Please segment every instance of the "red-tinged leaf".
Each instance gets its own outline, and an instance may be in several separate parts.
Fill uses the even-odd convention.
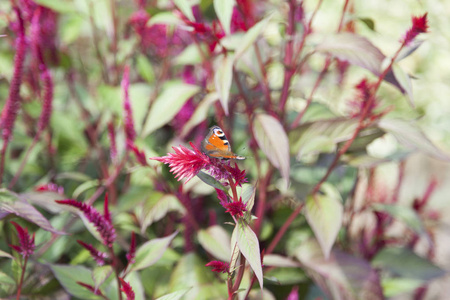
[[[138,248],[136,254],[135,262],[130,271],[135,271],[146,268],[152,265],[160,259],[168,247],[171,242],[178,232],[174,232],[174,233],[166,237],[162,238],[157,238],[149,241],[145,243]]]
[[[198,233],[198,240],[204,249],[214,257],[222,261],[228,262],[231,254],[230,243],[230,237],[227,231],[220,226],[216,225],[210,227],[205,230],[200,230]]]
[[[259,282],[261,290],[263,289],[263,276],[261,260],[259,242],[257,237],[248,224],[240,220],[236,226],[233,235],[236,235],[237,244],[241,253],[245,257]]]
[[[0,215],[14,214],[27,220],[37,225],[43,229],[50,232],[61,235],[65,233],[54,228],[46,218],[35,208],[27,202],[19,200],[17,196],[15,202],[5,201],[5,197],[0,197]]]
[[[372,268],[368,262],[362,259],[340,251],[333,250],[327,260],[323,255],[316,241],[312,240],[302,244],[296,251],[296,256],[299,260],[313,276],[316,282],[322,289],[328,293],[330,299],[346,299],[350,300],[363,299],[384,299],[379,276],[377,272]]]
[[[215,85],[216,90],[219,96],[220,101],[226,115],[230,114],[229,113],[229,99],[233,76],[233,56],[230,54],[226,55],[220,55],[217,59],[215,65],[215,75],[214,79]]]
[[[435,146],[415,123],[401,120],[397,119],[383,119],[378,122],[378,127],[387,132],[392,134],[399,142],[399,143],[412,150],[417,150],[433,157],[439,160],[446,161],[450,161],[450,156]]]
[[[270,16],[266,18],[265,18],[250,28],[241,39],[241,43],[239,45],[236,49],[234,58],[235,62],[236,63],[241,56],[246,52],[248,48],[250,48],[257,39],[262,31],[264,30],[268,23],[271,17]]]
[[[316,46],[316,50],[329,53],[342,60],[347,61],[351,64],[357,65],[370,71],[376,75],[381,75],[381,66],[386,56],[366,38],[352,33],[340,33],[326,36],[320,44]]]
[[[197,176],[200,180],[214,188],[216,188],[224,191],[227,192],[227,188],[225,187],[218,181],[213,177],[201,171],[197,174]]]
[[[191,1],[185,0],[173,0],[174,3],[177,7],[183,14],[185,16],[191,21],[195,21],[195,19],[192,10],[192,6]]]
[[[187,288],[187,289],[178,290],[178,291],[168,294],[165,295],[156,299],[157,300],[178,300],[182,298],[191,288]]]
[[[328,258],[338,233],[342,225],[343,215],[343,206],[341,202],[342,201],[338,191],[333,188],[332,186],[325,183],[321,186],[325,194],[317,194],[314,196],[309,196],[306,201],[305,210],[306,218],[314,233],[321,247],[323,255]]]
[[[270,161],[280,172],[287,185],[289,182],[290,165],[289,148],[289,141],[286,133],[281,123],[272,116],[264,114],[258,114],[255,118],[253,124],[253,131],[258,145]]]

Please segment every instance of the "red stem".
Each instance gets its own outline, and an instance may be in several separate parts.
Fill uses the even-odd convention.
[[[18,287],[17,293],[16,300],[20,300],[21,290],[23,284],[25,272],[26,272],[26,267],[28,259],[28,256],[25,256],[24,263],[22,268],[22,272],[21,277],[19,282]]]

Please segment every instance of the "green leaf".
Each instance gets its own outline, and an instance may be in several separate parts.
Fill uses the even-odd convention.
[[[231,19],[233,11],[233,8],[235,4],[234,0],[215,0],[213,1],[214,9],[215,11],[221,24],[223,29],[228,36],[230,33],[230,27]]]
[[[226,231],[221,227],[217,225],[209,227],[205,230],[200,230],[198,233],[198,240],[202,247],[213,256],[218,259],[222,261],[228,261],[230,257],[231,253],[230,244],[230,237],[227,231]]]
[[[255,196],[256,190],[256,186],[254,186],[250,184],[243,184],[242,187],[237,187],[237,192],[239,196],[246,205],[247,210],[249,213],[252,209],[254,205]]]
[[[66,234],[63,232],[55,229],[45,217],[35,208],[27,202],[19,199],[17,196],[14,196],[16,201],[14,202],[9,202],[13,199],[8,197],[15,195],[11,193],[12,194],[7,195],[4,191],[0,197],[0,214],[14,214],[27,220],[37,225],[43,229],[50,232],[61,235]]]
[[[146,25],[147,26],[151,26],[156,24],[175,25],[179,25],[183,24],[179,17],[175,15],[171,12],[162,12],[156,14],[150,18]]]
[[[328,258],[325,258],[319,248],[320,247],[315,240],[311,240],[302,243],[296,250],[296,256],[303,265],[305,270],[320,284],[321,288],[329,294],[331,299],[384,299],[382,292],[379,275],[371,266],[368,262],[362,259],[340,251],[333,250]]]
[[[148,202],[144,204],[144,208],[138,208],[142,211],[139,214],[138,212],[141,225],[141,232],[145,232],[148,226],[160,220],[164,217],[170,212],[177,211],[184,215],[185,209],[176,196],[169,194],[167,194],[158,199],[156,202]]]
[[[259,243],[258,239],[256,235],[249,226],[248,224],[240,220],[235,228],[236,234],[236,238],[239,249],[243,256],[246,258],[259,282],[261,290],[263,289],[263,274],[262,269],[260,252]]]
[[[0,250],[0,257],[6,257],[12,259],[14,259],[14,257],[10,254],[2,250]]]
[[[203,53],[208,53],[207,49],[208,49],[206,44],[202,43],[199,45],[195,43],[193,43],[185,48],[182,52],[175,57],[173,61],[175,65],[194,65],[202,63],[202,55],[199,49],[199,48],[202,49]]]
[[[421,235],[425,235],[429,239],[430,239],[422,222],[422,221],[416,212],[410,207],[403,206],[396,204],[383,204],[377,203],[372,205],[375,210],[383,212],[386,212],[394,218],[404,223],[413,230],[417,233]]]
[[[102,299],[101,297],[94,295],[87,289],[76,283],[78,281],[91,285],[95,285],[91,277],[91,271],[85,267],[79,266],[57,265],[50,265],[50,267],[55,276],[58,281],[68,293],[75,297],[82,299]]]
[[[375,28],[375,21],[374,23],[373,19],[369,18],[358,18],[358,20],[359,20],[365,24],[370,30],[375,31],[376,31]]]
[[[212,108],[214,103],[219,99],[219,95],[215,92],[214,92],[207,94],[200,102],[197,106],[193,114],[190,119],[186,122],[181,133],[181,137],[185,137],[193,128],[202,122],[206,119],[208,115],[208,111]]]
[[[290,267],[277,267],[275,268],[270,268],[265,274],[264,279],[269,280],[277,285],[293,285],[308,281],[309,280],[304,271],[299,267],[294,268]],[[271,283],[266,281],[266,285]],[[263,264],[268,266],[265,263]]]
[[[113,271],[112,267],[109,265],[105,265],[107,266],[100,266],[95,268],[92,273],[92,278],[95,284],[94,286],[96,290],[97,289],[98,289],[112,273]]]
[[[139,75],[149,83],[153,83],[155,79],[155,75],[153,67],[149,60],[148,60],[146,56],[145,56],[141,54],[137,56],[136,65]]]
[[[170,81],[164,85],[162,91],[152,105],[146,122],[143,128],[143,136],[147,136],[155,130],[161,127],[171,121],[185,103],[185,102],[199,91],[199,87],[194,85],[183,83],[179,81]]]
[[[140,270],[148,267],[152,265],[159,260],[168,247],[171,242],[178,232],[174,232],[174,233],[167,237],[154,239],[145,243],[137,249],[135,262],[130,270],[135,271]]]
[[[83,193],[89,190],[99,186],[100,183],[99,180],[95,179],[93,180],[92,180],[84,182],[77,187],[74,191],[72,197],[76,199],[77,198]]]
[[[317,194],[314,196],[310,196],[306,199],[305,210],[306,218],[314,233],[321,247],[323,253],[326,258],[330,256],[331,249],[336,239],[338,233],[342,225],[343,215],[343,206],[340,197],[339,192],[330,185],[325,183],[321,186],[324,190],[325,194]]]
[[[378,253],[372,261],[372,266],[389,271],[396,275],[406,278],[420,280],[424,282],[440,277],[446,274],[446,272],[428,260],[417,255],[409,249],[403,248],[384,248]]]
[[[15,286],[16,284],[16,283],[13,278],[12,278],[8,275],[0,271],[0,286],[3,285],[8,285]]]
[[[158,298],[155,300],[178,300],[182,298],[191,288],[186,288],[188,289],[184,289],[174,292],[171,293]]]
[[[445,161],[450,161],[449,154],[445,153],[436,147],[425,135],[417,125],[416,123],[401,120],[397,119],[383,119],[378,122],[378,127],[389,133],[393,134],[396,139],[402,144],[408,148],[414,150],[418,150],[437,159]]]
[[[264,256],[263,260],[263,264],[266,266],[281,267],[287,267],[296,268],[301,266],[298,262],[286,257],[276,254],[269,254]]]
[[[385,57],[383,53],[368,40],[364,37],[351,33],[340,33],[326,36],[320,44],[316,46],[316,50],[329,53],[340,59],[348,62],[351,64],[357,65],[370,71],[376,75],[381,75],[381,66]]]
[[[398,84],[402,87],[406,94],[408,101],[412,108],[414,108],[415,107],[413,97],[412,84],[410,76],[398,65],[397,64],[393,64],[392,66],[392,70],[396,80],[397,80]]]
[[[236,62],[247,50],[256,40],[261,33],[265,28],[269,22],[270,16],[269,16],[260,21],[253,26],[248,30],[247,31],[243,37],[240,46],[235,51],[234,61]]]
[[[173,0],[174,3],[187,18],[191,21],[195,21],[192,10],[192,7],[189,0]]]
[[[412,292],[423,285],[423,281],[421,280],[405,278],[396,278],[386,277],[382,279],[383,294],[389,298],[393,297],[410,292]]]
[[[197,174],[198,179],[199,178],[205,183],[215,188],[220,189],[226,192],[227,192],[227,188],[224,187],[221,183],[211,176],[201,171]]]
[[[66,13],[75,12],[75,9],[72,1],[65,1],[61,0],[57,1],[51,0],[35,0],[36,3],[42,6],[49,8],[54,11],[60,13]]]
[[[253,123],[253,131],[258,145],[270,161],[272,165],[279,169],[280,173],[288,185],[289,183],[290,164],[289,147],[289,142],[285,130],[280,122],[272,116],[264,114],[257,114]]]
[[[217,59],[216,64],[214,81],[216,90],[219,96],[220,101],[226,115],[229,116],[229,110],[228,106],[230,91],[232,83],[233,75],[233,56],[230,54],[226,55],[220,55]]]

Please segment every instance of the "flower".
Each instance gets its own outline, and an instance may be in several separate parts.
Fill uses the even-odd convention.
[[[233,216],[235,216],[239,218],[243,216],[244,212],[247,211],[246,204],[245,205],[242,201],[242,198],[240,198],[239,201],[232,201],[234,202],[227,203],[224,205],[222,206],[227,209],[226,212],[228,212]]]
[[[129,93],[129,66],[125,66],[123,77],[121,84],[123,95],[124,116],[125,130],[127,145],[133,144],[136,137],[136,134],[134,126],[132,110],[130,102]]]
[[[356,91],[356,95],[355,99],[351,100],[349,103],[350,113],[351,117],[355,117],[360,116],[367,108],[367,116],[371,115],[371,112],[375,109],[377,105],[376,101],[369,101],[370,97],[375,97],[374,94],[375,93],[374,88],[374,84],[369,82],[367,78],[362,79],[355,87]],[[370,102],[370,107],[365,107],[369,104]]]
[[[79,286],[80,285],[86,288],[96,295],[104,296],[100,290],[100,289],[94,287],[94,286],[78,281],[76,282]]]
[[[175,153],[168,153],[168,155],[163,157],[152,157],[151,159],[159,161],[169,165],[171,171],[179,181],[184,178],[188,181],[198,174],[202,169],[208,171],[212,177],[219,181],[234,179],[237,184],[244,183],[246,179],[242,177],[245,173],[245,171],[241,171],[237,166],[237,165],[233,168],[229,166],[229,161],[223,161],[219,159],[211,158],[203,153],[191,142],[190,144],[193,150],[191,150],[183,146],[173,147]]]
[[[103,244],[111,248],[116,236],[115,230],[110,219],[108,210],[107,209],[108,205],[107,196],[105,199],[105,216],[102,216],[92,205],[76,201],[71,199],[63,200],[56,200],[56,202],[60,204],[72,206],[77,208],[81,210],[84,214],[88,221],[92,223],[96,228],[103,240]]]
[[[54,183],[48,183],[46,184],[42,184],[35,187],[35,191],[46,191],[55,192],[62,195],[64,194],[64,187],[58,185]]]
[[[88,250],[92,257],[97,263],[100,267],[101,266],[105,264],[105,258],[107,258],[107,254],[98,250],[91,245],[83,242],[84,241],[78,240],[77,241],[78,243],[86,249]]]
[[[127,297],[127,300],[134,300],[135,298],[135,294],[130,284],[121,278],[119,278],[121,283],[121,291],[123,291]]]
[[[217,195],[221,205],[225,207],[225,206],[228,202],[228,197],[225,192],[219,189],[215,188]]]
[[[127,261],[128,259],[128,264],[133,264],[135,261],[136,247],[136,243],[135,234],[136,233],[132,232],[130,246],[130,248],[127,254],[126,255]]]
[[[159,161],[169,165],[171,172],[175,174],[175,178],[178,178],[178,181],[186,177],[186,182],[188,181],[198,174],[201,170],[206,168],[211,163],[211,159],[203,153],[191,143],[190,144],[193,149],[193,151],[181,145],[178,147],[173,147],[175,153],[168,153],[168,155],[163,157],[153,157],[149,159],[151,159]]]
[[[19,240],[20,245],[10,245],[11,249],[12,248],[19,253],[24,257],[28,257],[32,254],[34,253],[35,245],[35,235],[34,233],[31,237],[29,234],[27,228],[24,228],[20,226],[20,225],[13,221],[10,222],[15,226]]]
[[[130,144],[129,142],[128,147],[128,148],[132,150],[135,155],[138,162],[143,166],[148,166],[145,155],[144,151],[138,149],[135,144]]]
[[[229,269],[229,265],[230,264],[219,261],[212,261],[208,263],[205,266],[214,268],[211,270],[214,272],[223,273],[227,273]]]
[[[404,36],[401,41],[404,45],[406,45],[413,41],[418,34],[428,32],[428,25],[427,14],[426,12],[423,16],[413,17],[412,18],[412,27],[408,30]]]
[[[110,142],[110,157],[112,161],[116,161],[115,160],[117,156],[116,133],[115,135],[114,123],[110,122],[108,124],[108,135]]]

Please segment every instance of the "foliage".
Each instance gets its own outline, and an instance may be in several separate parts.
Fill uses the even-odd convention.
[[[179,0],[169,1],[13,0],[0,3],[0,97],[3,106],[1,114],[0,191],[0,297],[44,299],[68,296],[77,299],[379,299],[400,296],[423,299],[446,293],[429,288],[445,278],[448,267],[437,250],[447,243],[443,228],[445,214],[436,209],[432,201],[446,181],[438,176],[450,159],[448,153],[435,145],[437,133],[423,132],[430,114],[423,91],[430,84],[423,77],[431,67],[424,58],[428,33],[439,32],[433,25],[438,17],[421,9],[397,19],[394,27],[385,30],[387,16],[362,13],[370,1],[325,1]],[[233,151],[208,149],[203,141],[214,124],[224,129],[214,143],[229,141]],[[416,173],[417,159],[439,165],[439,171]]]

